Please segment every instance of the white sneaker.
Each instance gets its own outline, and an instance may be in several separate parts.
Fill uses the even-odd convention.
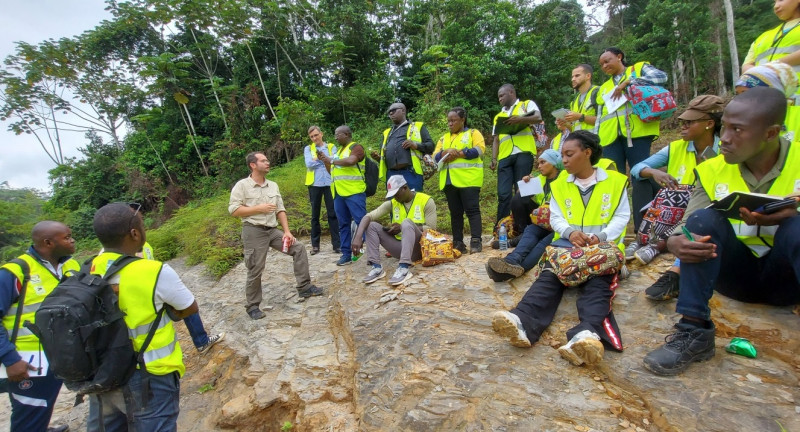
[[[634,255],[637,250],[641,248],[641,245],[637,242],[639,241],[632,241],[624,250],[625,260],[627,261],[635,258],[635,255]]]
[[[373,266],[369,273],[364,277],[362,281],[366,284],[370,284],[386,276],[385,270],[381,267],[375,267]]]
[[[635,257],[641,264],[646,265],[653,261],[653,260],[659,253],[658,249],[652,245],[646,245],[635,252],[634,255]]]
[[[574,365],[578,366],[584,364],[591,366],[599,363],[602,359],[604,352],[604,348],[599,336],[595,333],[588,330],[583,330],[574,336],[569,342],[558,349],[560,355]]]
[[[531,343],[527,336],[525,331],[522,326],[520,319],[517,315],[507,311],[498,311],[493,314],[492,323],[493,330],[501,336],[509,339],[510,343],[514,346],[524,348],[531,347]]]
[[[408,270],[410,268],[398,267],[394,274],[389,280],[389,284],[393,286],[400,285],[412,277],[414,275]]]

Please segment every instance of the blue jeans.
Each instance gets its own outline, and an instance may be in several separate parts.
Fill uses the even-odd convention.
[[[700,263],[680,262],[680,292],[676,308],[678,313],[697,318],[710,320],[710,309],[708,304],[714,290],[726,296],[743,302],[776,305],[790,305],[800,302],[800,216],[785,219],[778,227],[772,251],[762,258],[755,256],[747,246],[737,239],[731,225],[721,213],[711,209],[700,209],[688,218],[686,226],[689,231],[697,235],[710,235],[712,243],[717,244],[717,257]]]
[[[628,147],[627,138],[620,134],[612,143],[602,148],[602,157],[610,159],[614,161],[619,172],[625,174],[627,173],[626,161],[632,167],[650,156],[651,143],[655,140],[656,136],[648,136],[632,138],[633,147]],[[634,228],[638,229],[638,225]]]
[[[187,317],[183,320],[192,339],[194,345],[197,349],[209,343],[209,339],[208,336],[198,312]]]
[[[504,259],[508,262],[522,266],[526,272],[532,269],[540,259],[546,248],[552,241],[554,233],[534,224],[530,224],[524,230],[514,251],[507,255]]]
[[[517,189],[517,182],[525,176],[530,174],[532,170],[534,157],[532,153],[528,152],[523,152],[511,155],[499,161],[497,168],[497,188],[498,202],[496,223],[510,214],[512,197]]]
[[[121,389],[103,394],[98,396],[94,395],[90,397],[89,415],[87,423],[87,432],[99,432],[100,409],[99,400],[102,400],[103,420],[106,432],[127,431],[145,432],[160,431],[177,431],[177,422],[179,411],[180,385],[180,378],[177,372],[166,375],[155,375],[149,374],[150,397],[145,406],[142,399],[142,379],[146,373],[137,369],[127,384]],[[129,409],[132,414],[133,424],[128,424],[126,413]]]
[[[366,197],[365,193],[361,193],[345,197],[338,195],[334,198],[334,207],[339,226],[339,234],[341,245],[342,257],[352,258],[351,243],[351,221],[355,221],[358,225],[366,214]]]
[[[10,432],[45,432],[48,427],[56,400],[62,385],[62,380],[56,379],[51,369],[47,375],[38,377],[35,371],[30,371],[29,375],[33,378],[19,382],[7,382],[11,407],[10,420]]]
[[[394,175],[402,175],[408,184],[409,188],[419,192],[423,192],[423,185],[424,179],[422,175],[414,172],[412,166],[398,170],[387,169],[386,178],[387,182],[390,177]]]

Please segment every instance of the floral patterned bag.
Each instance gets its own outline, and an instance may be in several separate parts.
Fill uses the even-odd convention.
[[[552,228],[550,224],[550,213],[549,203],[545,203],[531,211],[530,218],[532,223],[541,227],[552,232]]]
[[[620,270],[624,262],[624,256],[615,243],[606,241],[591,246],[566,248],[562,247],[547,246],[534,274],[538,278],[542,271],[553,271],[561,282],[567,286],[577,286],[596,276],[614,274]]]
[[[422,266],[426,267],[448,262],[452,262],[461,256],[461,252],[453,248],[453,243],[451,238],[434,230],[428,229],[423,234],[420,240],[420,245],[422,257]]]

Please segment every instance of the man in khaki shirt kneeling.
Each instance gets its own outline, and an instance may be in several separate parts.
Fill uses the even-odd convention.
[[[272,248],[292,256],[294,263],[293,268],[297,284],[298,294],[302,299],[323,294],[323,290],[310,282],[308,259],[304,245],[298,242],[289,230],[288,220],[277,183],[265,179],[270,167],[269,160],[262,152],[251,152],[245,157],[251,172],[250,176],[239,181],[232,189],[228,208],[230,215],[243,219],[242,236],[244,248],[244,259],[248,272],[246,286],[246,311],[253,320],[264,318],[265,314],[259,307],[262,300],[262,292],[261,279],[265,264],[268,248]],[[276,228],[279,222],[283,231]],[[288,249],[283,247],[288,244]]]

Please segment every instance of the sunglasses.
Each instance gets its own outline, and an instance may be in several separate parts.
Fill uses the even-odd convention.
[[[129,221],[129,229],[133,229],[133,222],[143,206],[139,203],[134,203],[132,202],[127,204],[129,207],[134,210],[134,211]]]
[[[395,112],[401,108],[393,108],[395,109],[391,109],[388,111],[388,115],[389,113],[390,115],[394,113]]]

